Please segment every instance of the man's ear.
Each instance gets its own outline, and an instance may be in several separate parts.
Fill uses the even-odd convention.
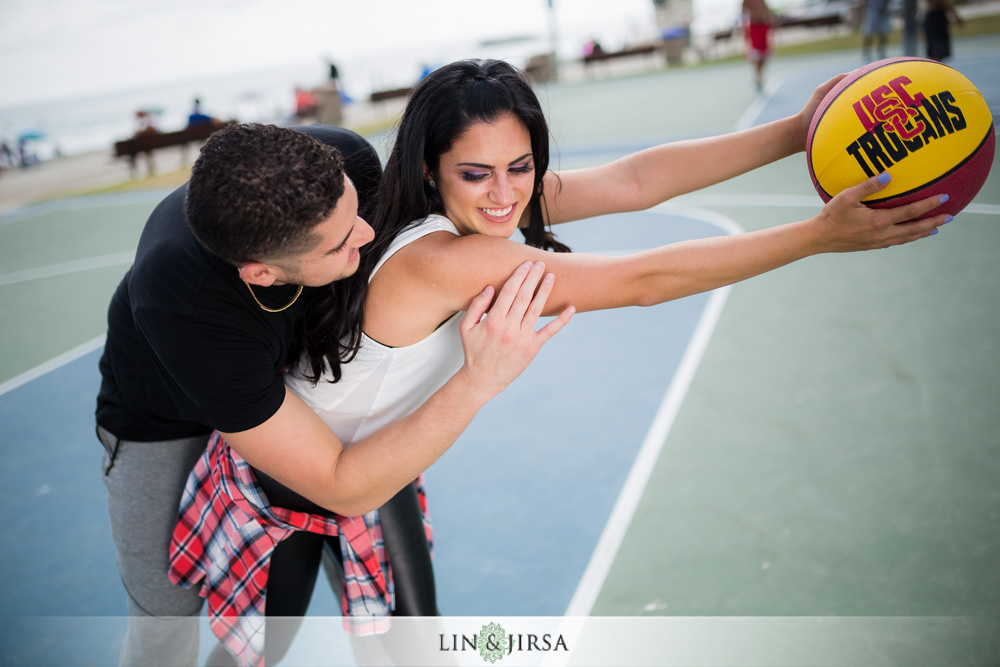
[[[239,275],[241,279],[250,284],[265,287],[273,285],[277,278],[272,269],[269,265],[257,262],[249,262],[239,268]]]

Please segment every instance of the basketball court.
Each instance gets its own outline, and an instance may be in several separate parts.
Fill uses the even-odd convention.
[[[578,315],[510,389],[493,401],[427,476],[431,514],[435,522],[437,583],[441,612],[447,616],[894,617],[1000,617],[1000,390],[1000,169],[995,169],[975,202],[937,235],[908,246],[860,254],[814,257],[740,285],[657,307]],[[0,427],[4,505],[9,523],[0,551],[4,663],[23,665],[115,664],[124,631],[124,595],[115,566],[98,467],[101,450],[92,430],[106,303],[128,266],[143,223],[164,191],[50,201],[0,218],[0,331]],[[665,141],[717,134],[795,113],[820,82],[861,65],[858,53],[841,53],[775,60],[764,96],[755,97],[748,64],[728,63],[542,90],[553,131],[553,166],[564,169],[598,163]],[[628,253],[679,240],[752,230],[811,217],[821,206],[801,155],[645,212],[570,223],[554,231],[576,251]],[[957,40],[955,65],[981,89],[995,117],[1000,113],[1000,38]],[[962,649],[937,645],[949,664],[990,664],[1000,641],[999,631]],[[350,652],[317,654],[306,636],[282,664],[354,664]],[[321,580],[309,615],[337,616],[340,604]],[[916,664],[905,645],[876,664]],[[215,639],[203,633],[203,657]]]

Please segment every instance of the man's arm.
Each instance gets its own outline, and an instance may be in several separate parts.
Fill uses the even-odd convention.
[[[544,265],[527,263],[520,266],[502,288],[492,308],[486,312],[495,290],[489,286],[474,299],[460,325],[466,363],[449,381],[414,412],[348,448],[304,402],[288,389],[280,409],[263,424],[243,432],[223,434],[230,446],[249,463],[311,501],[341,515],[356,516],[379,507],[440,457],[466,428],[480,408],[503,389],[525,369],[543,344],[568,322],[574,311],[570,308],[536,332],[534,328],[555,280],[551,273],[543,278]]]

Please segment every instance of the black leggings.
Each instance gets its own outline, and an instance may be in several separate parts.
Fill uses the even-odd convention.
[[[275,548],[271,557],[265,611],[266,618],[281,617],[280,621],[267,620],[265,634],[265,664],[274,665],[284,657],[307,611],[321,562],[337,599],[343,594],[344,581],[339,539],[297,530]],[[415,486],[411,482],[380,509],[382,532],[392,570],[396,604],[393,616],[438,616],[433,570]],[[273,505],[290,509],[329,515],[326,511],[294,493],[256,470],[264,491]],[[213,651],[207,665],[235,665],[234,661],[220,643]]]

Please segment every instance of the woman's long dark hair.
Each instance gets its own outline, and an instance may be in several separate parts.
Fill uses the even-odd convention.
[[[549,164],[549,132],[542,108],[525,75],[512,65],[500,60],[463,60],[446,65],[430,73],[412,91],[400,121],[394,146],[383,172],[376,199],[368,220],[375,232],[375,240],[363,250],[360,268],[354,276],[333,284],[330,289],[340,293],[337,318],[346,317],[347,321],[336,322],[336,329],[340,334],[339,355],[334,359],[329,346],[318,345],[306,346],[312,380],[317,382],[326,365],[332,370],[334,382],[340,379],[340,362],[352,359],[356,349],[347,349],[359,342],[364,325],[363,301],[367,294],[368,279],[379,259],[402,231],[433,213],[445,213],[440,193],[424,179],[424,163],[432,173],[438,170],[440,156],[451,148],[454,141],[472,125],[479,122],[492,123],[507,112],[519,119],[529,133],[534,165],[533,195],[529,202],[529,226],[522,230],[527,244],[547,250],[569,252],[569,248],[556,240],[546,227],[543,211],[543,180]]]
[[[367,294],[367,279],[356,274],[325,287],[306,290],[302,297],[304,304],[290,351],[289,362],[294,364],[305,354],[307,366],[304,376],[316,383],[328,367],[335,382],[341,379],[341,364],[352,360],[360,346],[363,327],[364,305]],[[368,220],[370,216],[381,176],[381,164],[376,151],[365,141],[357,136],[360,146],[344,145],[344,169],[354,184],[358,195],[359,215]]]

